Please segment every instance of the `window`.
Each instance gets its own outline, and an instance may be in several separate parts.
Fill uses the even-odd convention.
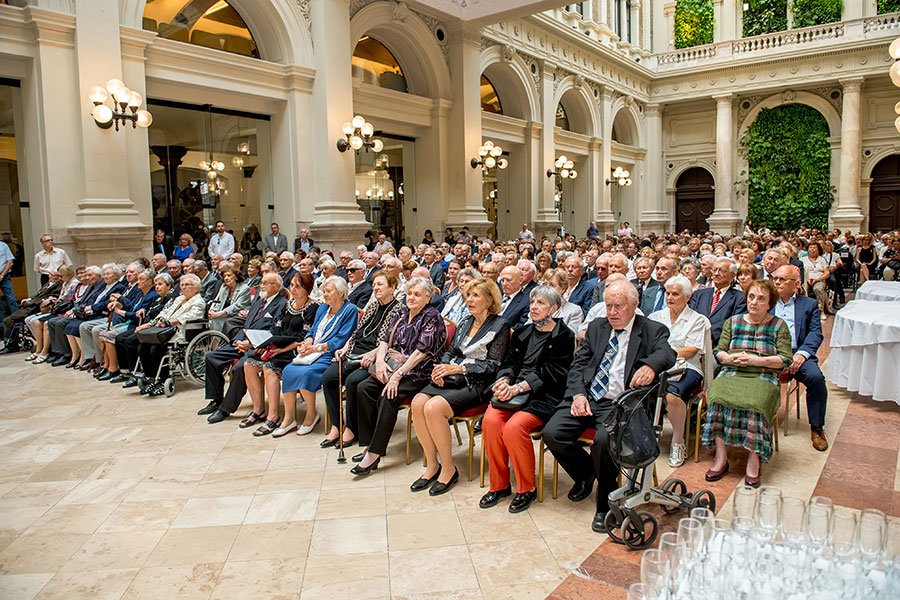
[[[492,83],[483,75],[481,75],[480,82],[481,101],[482,111],[502,115],[503,113],[502,106],[498,95]]]
[[[235,9],[225,0],[171,0],[167,1],[146,2],[143,18],[143,29],[156,32],[160,37],[256,58],[260,57],[255,41],[247,25]]]
[[[559,127],[565,130],[571,130],[568,118],[565,110],[561,102],[557,107],[555,122],[556,127]]]
[[[390,51],[379,41],[369,36],[364,36],[358,42],[352,58],[352,72],[354,77],[360,77],[364,82],[381,87],[401,92],[408,92],[406,81],[399,63]]]

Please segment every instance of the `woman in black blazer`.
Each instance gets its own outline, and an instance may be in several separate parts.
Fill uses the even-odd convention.
[[[485,415],[482,426],[486,456],[489,462],[490,488],[479,502],[480,508],[489,508],[496,505],[502,498],[511,495],[509,462],[515,472],[517,491],[509,507],[511,514],[526,510],[535,497],[535,459],[531,432],[549,420],[562,400],[566,386],[567,374],[574,357],[575,339],[573,332],[563,321],[552,318],[562,303],[562,298],[558,291],[548,286],[539,286],[532,291],[530,297],[530,315],[532,322],[514,333],[506,360],[492,389],[494,397]]]
[[[452,470],[452,445],[449,418],[486,403],[490,397],[490,388],[505,358],[510,338],[510,326],[499,314],[502,303],[500,291],[496,283],[481,276],[469,282],[463,291],[470,314],[459,322],[449,349],[433,367],[430,384],[414,397],[411,408],[414,427],[428,463],[425,473],[411,485],[411,491],[421,491],[431,486],[430,496],[446,493],[458,480],[459,474],[455,466]],[[443,465],[437,461],[438,453],[443,461]]]

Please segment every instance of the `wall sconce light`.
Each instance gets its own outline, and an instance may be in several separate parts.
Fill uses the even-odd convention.
[[[502,157],[502,148],[488,139],[478,150],[478,157],[472,158],[470,164],[473,169],[477,168],[481,165],[483,172],[494,168],[505,169],[508,167],[508,160]]]
[[[143,97],[138,92],[130,90],[120,79],[112,79],[107,82],[106,87],[92,86],[89,92],[89,99],[95,104],[91,114],[99,128],[108,129],[114,125],[117,132],[120,127],[120,121],[123,126],[126,122],[131,121],[133,129],[139,126],[146,129],[152,122],[152,116],[150,112],[139,108],[143,102]],[[112,98],[112,109],[106,104],[106,100]]]
[[[574,162],[567,159],[566,155],[561,155],[554,163],[554,168],[548,169],[546,174],[548,178],[556,175],[563,179],[573,179],[577,178],[578,174],[574,167]]]
[[[613,179],[606,179],[606,184],[609,185],[614,184],[620,186],[627,187],[632,185],[632,181],[630,178],[630,172],[620,167],[616,167],[612,174]]]
[[[368,153],[368,148],[372,148],[374,152],[381,152],[384,147],[382,140],[372,138],[374,131],[374,126],[368,122],[361,116],[358,115],[353,117],[352,121],[343,123],[342,132],[345,137],[341,138],[337,141],[337,149],[341,152],[345,152],[351,148],[357,152],[364,147]]]

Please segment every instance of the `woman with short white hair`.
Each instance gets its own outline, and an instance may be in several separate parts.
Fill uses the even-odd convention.
[[[323,301],[322,286],[327,279],[335,274],[337,266],[334,261],[326,256],[326,257],[319,261],[319,266],[321,273],[315,280],[314,286],[310,296],[313,301],[321,303]]]
[[[707,318],[691,309],[687,305],[693,290],[692,282],[684,275],[676,275],[669,279],[665,285],[667,306],[649,315],[651,320],[664,324],[670,331],[668,341],[678,357],[672,370],[686,369],[681,376],[667,382],[667,413],[673,428],[673,433],[669,459],[669,466],[677,467],[684,463],[687,454],[684,442],[686,407],[692,396],[703,381],[703,373],[701,357],[711,342],[706,342],[710,325]]]

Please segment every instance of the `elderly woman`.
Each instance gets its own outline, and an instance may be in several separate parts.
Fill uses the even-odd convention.
[[[669,379],[667,385],[667,412],[673,429],[673,433],[668,462],[671,467],[681,466],[685,461],[687,454],[684,442],[686,409],[691,397],[703,380],[703,372],[701,358],[704,353],[710,325],[708,319],[687,306],[693,291],[690,280],[682,275],[677,275],[667,280],[665,285],[666,307],[649,315],[649,319],[664,324],[669,330],[668,342],[677,355],[676,362],[672,370],[685,369],[684,373],[675,380]]]
[[[449,348],[433,368],[430,383],[414,397],[411,405],[413,424],[428,465],[424,474],[412,484],[411,491],[422,491],[430,486],[429,495],[439,495],[448,491],[459,480],[458,469],[452,468],[452,439],[448,419],[485,403],[489,397],[488,392],[505,357],[510,337],[510,325],[500,315],[502,298],[497,284],[485,278],[478,278],[469,282],[463,291],[470,314],[459,323]]]
[[[110,314],[113,309],[117,307],[120,301],[122,305],[130,306],[144,295],[137,286],[138,273],[145,269],[144,265],[139,262],[133,262],[124,269],[124,288],[118,293],[113,293],[109,295],[107,304],[98,318],[84,322],[79,327],[79,337],[81,344],[83,361],[88,364],[85,370],[93,370],[95,378],[105,373],[103,356],[100,350],[100,333],[109,329],[113,326],[121,324],[121,320]],[[118,270],[122,268],[117,265]]]
[[[114,351],[116,355],[116,361],[120,374],[109,381],[112,383],[124,382],[123,388],[133,387],[137,385],[137,379],[132,373],[138,357],[139,343],[137,331],[149,328],[168,303],[175,299],[174,282],[168,273],[164,272],[155,276],[152,281],[157,296],[148,309],[135,311],[139,322],[135,328],[121,333],[114,338]]]
[[[550,418],[563,398],[568,370],[572,363],[575,347],[574,332],[556,317],[563,299],[558,289],[548,286],[539,286],[530,293],[530,323],[514,332],[506,358],[495,382],[492,387],[493,397],[482,424],[486,456],[489,463],[490,487],[479,503],[480,508],[492,508],[504,497],[511,495],[510,476],[510,462],[515,473],[516,493],[509,506],[509,512],[516,513],[526,510],[535,498],[535,455],[530,433]]]
[[[414,276],[407,285],[405,306],[400,309],[379,341],[374,365],[370,369],[370,375],[357,385],[357,401],[359,409],[359,435],[361,440],[370,439],[366,452],[355,455],[352,460],[359,463],[350,472],[355,475],[367,475],[377,469],[380,459],[384,455],[395,425],[399,408],[405,399],[419,392],[429,381],[433,367],[445,343],[447,334],[444,322],[437,309],[430,305],[434,295],[434,288],[429,280]]]
[[[557,310],[552,317],[561,321],[575,333],[577,332],[581,325],[584,318],[583,312],[580,306],[569,302],[561,297],[561,302]],[[544,283],[561,294],[566,292],[568,285],[568,277],[566,271],[561,269],[548,269],[545,273],[543,279]],[[531,322],[530,318],[526,324]]]
[[[109,306],[113,315],[108,327],[99,333],[99,352],[103,362],[103,370],[95,377],[100,381],[110,380],[118,378],[117,382],[126,380],[120,377],[119,366],[115,349],[115,339],[119,334],[133,329],[140,324],[142,315],[156,302],[158,295],[154,288],[153,273],[150,269],[143,269],[137,272],[136,287],[140,294],[135,297],[121,296]]]
[[[224,331],[226,320],[249,306],[250,302],[250,288],[243,281],[243,275],[237,268],[228,263],[224,263],[219,267],[222,283],[215,297],[210,304],[208,314],[210,321],[210,328],[217,331]]]
[[[189,258],[194,258],[195,250],[193,246],[193,237],[186,233],[183,233],[179,239],[179,245],[174,248],[172,258],[181,262]]]
[[[165,355],[167,343],[173,341],[177,341],[184,338],[184,326],[186,322],[203,318],[206,309],[205,302],[200,292],[200,280],[198,276],[193,274],[184,274],[180,279],[181,295],[176,298],[163,309],[156,318],[152,325],[158,327],[166,327],[175,326],[176,330],[174,336],[163,342],[149,342],[141,341],[138,350],[143,371],[145,377],[155,377],[159,370],[161,359]],[[151,396],[158,396],[164,393],[163,383],[167,376],[166,369],[144,391]]]
[[[281,394],[281,376],[283,371],[291,362],[294,357],[293,351],[297,348],[311,331],[319,306],[309,297],[315,283],[312,275],[298,272],[291,279],[289,286],[290,299],[281,317],[274,320],[270,332],[272,336],[266,343],[264,348],[258,349],[244,363],[244,376],[252,402],[252,410],[249,416],[240,423],[239,427],[248,428],[264,420],[261,426],[254,431],[253,435],[259,437],[273,433],[280,424],[279,413],[279,402]],[[263,403],[263,384],[258,376],[262,373],[265,383],[265,391],[268,402],[268,412],[265,420],[262,416],[265,410]]]
[[[460,292],[449,298],[441,312],[444,319],[454,324],[460,323],[469,313],[464,294]],[[467,267],[459,272],[457,277],[458,285],[457,289],[462,290],[471,280],[481,277],[478,271],[470,267]]]
[[[552,268],[553,262],[553,258],[551,252],[540,251],[536,257],[536,264],[537,270],[536,279],[540,279],[544,277],[544,275],[548,269]]]
[[[76,314],[76,318],[68,322],[65,328],[65,333],[73,359],[67,368],[75,368],[79,370],[87,370],[93,367],[93,355],[86,356],[81,360],[82,350],[81,326],[93,320],[95,325],[103,321],[108,313],[107,306],[114,294],[119,294],[125,290],[125,286],[118,281],[124,271],[119,265],[112,263],[103,265],[101,275],[104,285],[102,291],[93,299],[93,303],[84,307],[82,313]]]
[[[311,432],[320,419],[316,411],[315,395],[322,385],[322,376],[332,361],[335,351],[345,345],[357,325],[358,315],[356,306],[347,301],[349,290],[345,280],[337,276],[331,276],[322,287],[324,302],[318,307],[313,325],[296,350],[297,355],[290,364],[285,367],[282,373],[282,398],[284,405],[284,415],[281,426],[273,432],[273,437],[280,437],[297,429],[297,435],[305,435]],[[296,405],[298,390],[306,405],[306,412],[303,424],[298,427],[296,420]]]
[[[325,257],[318,263],[321,270],[321,274],[315,280],[313,289],[310,295],[315,302],[322,302],[323,300],[322,285],[328,278],[334,275],[337,267],[336,263],[330,257]]]
[[[703,437],[704,445],[715,445],[715,457],[713,465],[706,473],[706,481],[717,481],[726,475],[729,469],[725,445],[741,446],[750,452],[746,468],[745,483],[753,488],[760,485],[760,462],[766,462],[772,454],[772,424],[781,401],[779,375],[782,370],[793,363],[791,334],[786,323],[768,312],[777,304],[778,293],[771,280],[758,280],[751,283],[746,293],[748,314],[734,316],[725,323],[714,355],[723,368],[707,390],[709,406]]]
[[[359,430],[358,422],[357,385],[369,375],[367,369],[375,362],[377,344],[401,307],[401,302],[394,296],[399,281],[394,275],[383,270],[372,275],[373,300],[367,303],[359,324],[345,346],[335,353],[335,360],[324,373],[322,382],[326,405],[332,426],[325,439],[319,445],[324,448],[340,445],[339,438],[343,437],[345,447],[353,443]],[[347,406],[343,432],[338,429],[340,418],[340,382],[347,389]],[[360,440],[360,444],[368,444],[371,440]]]
[[[804,285],[807,295],[814,295],[819,305],[819,310],[823,320],[831,312],[828,301],[827,292],[827,284],[830,272],[826,259],[822,255],[822,248],[820,242],[812,241],[807,245],[808,255],[799,259],[803,265],[805,276],[807,280]]]
[[[750,284],[751,283],[759,278],[759,269],[752,263],[750,264],[741,264],[738,268],[736,275],[736,279],[743,293],[745,294]]]
[[[695,291],[703,286],[698,282],[698,278],[701,272],[701,264],[699,260],[691,257],[681,259],[679,266],[679,270],[680,274],[688,279],[691,285],[693,291]]]
[[[262,262],[258,257],[254,257],[249,262],[247,266],[247,278],[245,283],[251,290],[259,285],[261,280],[261,272]]]
[[[35,340],[34,347],[35,357],[31,364],[41,364],[47,361],[49,356],[50,340],[47,331],[46,321],[54,316],[54,308],[62,303],[73,300],[76,290],[79,289],[80,284],[76,274],[82,272],[82,267],[76,271],[71,265],[61,265],[56,272],[56,275],[63,283],[57,295],[42,301],[39,312],[25,318],[25,324],[31,331]],[[52,271],[49,278],[53,277]]]
[[[442,290],[442,295],[448,302],[451,297],[454,297],[459,294],[461,287],[458,278],[460,271],[464,269],[463,264],[459,259],[452,259],[447,264],[446,281]]]

